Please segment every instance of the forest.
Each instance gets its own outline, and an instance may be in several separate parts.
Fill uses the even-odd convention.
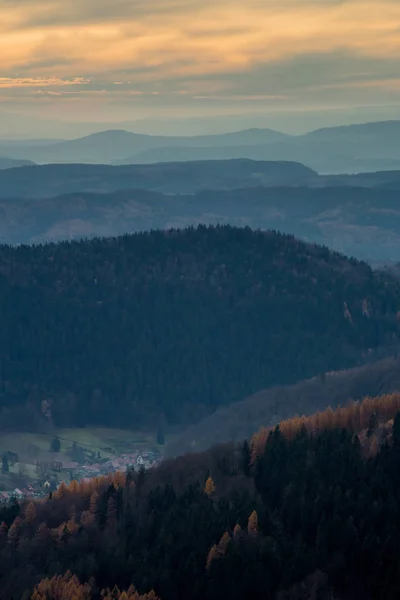
[[[202,454],[193,454],[166,461],[152,471],[121,473],[60,487],[44,501],[15,503],[0,510],[0,600],[157,600],[216,600],[220,598],[266,600],[354,600],[396,600],[400,595],[398,546],[400,538],[400,480],[398,476],[400,457],[400,394],[394,394],[352,403],[334,411],[330,409],[308,418],[297,417],[261,432],[248,442],[218,446]]]
[[[224,405],[230,404],[268,386],[290,383],[333,370],[355,366],[379,353],[395,353],[399,333],[400,281],[373,271],[368,265],[318,246],[306,244],[289,235],[227,226],[201,227],[178,230],[159,231],[83,241],[31,246],[0,246],[0,312],[7,316],[0,330],[0,422],[3,429],[40,427],[47,418],[57,427],[96,425],[135,427],[161,422],[182,426],[196,421]]]

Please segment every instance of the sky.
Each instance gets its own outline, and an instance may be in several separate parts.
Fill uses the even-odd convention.
[[[13,126],[33,131],[45,128],[47,135],[57,121],[102,123],[143,120],[148,123],[208,117],[212,115],[270,115],[272,124],[279,114],[284,124],[285,115],[336,114],[348,120],[350,115],[372,106],[382,119],[400,115],[400,0],[388,0],[226,0],[0,0],[0,135]]]

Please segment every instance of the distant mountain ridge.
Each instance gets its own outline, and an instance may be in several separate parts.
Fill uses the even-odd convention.
[[[400,170],[389,170],[351,175],[341,174],[324,176],[298,162],[290,161],[259,161],[247,159],[230,159],[226,160],[188,161],[179,162],[135,165],[73,164],[51,164],[23,167],[17,172],[11,169],[5,169],[0,172],[0,198],[47,198],[62,194],[79,192],[106,193],[129,189],[141,189],[175,194],[180,193],[193,193],[203,190],[224,190],[255,187],[303,186],[312,187],[358,187],[390,189],[400,189]]]
[[[299,163],[284,161],[253,161],[245,159],[222,161],[200,161],[158,164],[113,166],[109,165],[63,164],[38,165],[33,169],[23,169],[16,173],[10,170],[0,173],[0,198],[22,197],[37,198],[49,197],[59,194],[82,192],[91,192],[95,193],[110,192],[127,189],[144,189],[166,193],[190,193],[207,189],[230,189],[255,186],[298,185],[309,185],[317,179],[317,172]]]
[[[22,159],[17,159],[5,157],[0,157],[0,170],[3,170],[10,169],[18,167],[19,168],[26,166],[33,166],[35,163],[31,161]]]
[[[29,159],[39,163],[94,163],[123,164],[165,162],[218,159],[245,158],[256,160],[275,160],[300,162],[319,172],[326,173],[347,173],[400,168],[400,120],[378,122],[319,129],[302,135],[293,136],[269,129],[249,129],[230,133],[198,136],[159,136],[133,133],[122,130],[108,130],[80,138],[47,145],[32,146],[11,144],[6,154],[11,157]]]
[[[186,147],[189,143],[193,146],[206,147],[210,145],[217,146],[235,146],[239,144],[270,143],[290,137],[285,134],[268,129],[251,129],[242,131],[223,134],[187,137],[159,136],[132,133],[124,130],[109,130],[96,133],[77,139],[69,140],[46,146],[32,147],[10,148],[12,156],[21,157],[35,157],[36,162],[41,163],[79,162],[100,163],[122,160],[127,160],[132,155],[132,161],[136,162],[134,157],[144,151],[165,146],[178,147]]]

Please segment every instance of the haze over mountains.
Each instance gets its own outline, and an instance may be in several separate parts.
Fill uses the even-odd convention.
[[[112,130],[100,132],[78,139],[48,144],[31,145],[0,142],[0,153],[10,158],[27,159],[39,163],[97,163],[120,164],[247,158],[255,160],[272,160],[301,162],[313,169],[325,173],[347,173],[400,168],[400,120],[365,124],[326,128],[295,136],[282,133],[269,129],[250,129],[233,133],[187,137],[159,136],[132,133],[121,130]]]
[[[398,261],[400,257],[400,213],[398,207],[398,195],[400,188],[400,171],[385,171],[355,175],[321,176],[301,163],[244,160],[210,161],[121,166],[97,165],[42,165],[0,171],[0,242],[9,244],[34,243],[99,236],[118,235],[135,231],[203,224],[227,224],[277,230],[293,234],[307,241],[321,244],[368,261]]]

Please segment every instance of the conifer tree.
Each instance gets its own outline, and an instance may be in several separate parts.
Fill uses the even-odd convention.
[[[27,506],[25,510],[25,519],[27,523],[30,523],[34,521],[36,517],[36,510],[35,506],[33,502],[30,502]]]
[[[249,517],[248,522],[248,533],[250,534],[254,534],[258,532],[258,517],[257,513],[254,509],[253,511]]]
[[[209,497],[214,493],[216,489],[215,486],[213,479],[209,476],[205,484],[204,493]]]

